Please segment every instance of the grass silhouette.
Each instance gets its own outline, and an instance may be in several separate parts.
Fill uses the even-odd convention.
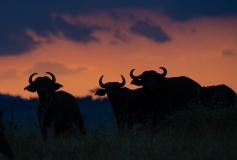
[[[13,127],[7,126],[5,134],[7,139],[12,147],[14,153],[17,160],[25,160],[32,159],[39,160],[58,159],[62,160],[66,159],[95,160],[99,159],[108,160],[122,160],[142,160],[146,159],[155,160],[159,159],[166,160],[186,160],[190,159],[194,160],[207,159],[237,159],[237,154],[236,150],[237,146],[237,139],[236,135],[237,131],[237,107],[235,106],[230,108],[217,108],[212,110],[208,110],[198,107],[193,107],[192,109],[180,111],[171,115],[167,115],[166,119],[160,122],[159,126],[155,129],[151,131],[148,126],[128,134],[118,134],[116,127],[107,132],[101,132],[96,130],[88,131],[86,135],[80,135],[79,132],[75,132],[71,135],[65,134],[56,139],[53,138],[53,130],[50,130],[49,135],[49,139],[47,142],[43,142],[41,134],[37,131],[36,132],[38,126],[33,125],[26,129],[17,126],[18,130],[12,131]],[[0,159],[3,160],[8,159],[1,154],[0,155]]]

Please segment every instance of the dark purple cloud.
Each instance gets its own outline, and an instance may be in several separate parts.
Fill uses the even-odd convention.
[[[56,62],[51,62],[45,61],[47,62],[39,62],[35,64],[33,64],[35,65],[31,67],[33,68],[29,68],[29,69],[23,72],[26,74],[31,74],[37,72],[41,73],[50,72],[54,73],[55,75],[70,74],[80,73],[86,70],[86,68],[84,67],[79,67],[72,69],[69,68],[63,64]]]
[[[3,55],[16,55],[20,53],[24,53],[29,51],[37,47],[35,46],[40,43],[36,42],[34,42],[32,38],[27,35],[23,30],[21,31],[4,32],[0,30],[0,56]]]
[[[126,34],[121,33],[121,31],[119,30],[115,30],[114,35],[114,37],[125,43],[129,43],[130,41],[128,37],[129,36],[124,35]]]
[[[135,25],[132,26],[130,30],[134,33],[139,35],[147,37],[149,39],[151,39],[155,41],[156,42],[161,43],[166,42],[171,40],[171,38],[160,28],[162,27],[152,24],[148,23],[150,22],[141,21],[143,20],[139,20],[137,21],[136,21]]]
[[[209,17],[228,16],[237,15],[237,11],[236,7],[237,5],[237,1],[235,0],[181,0],[183,1],[175,0],[171,0],[169,1],[163,1],[162,8],[164,8],[165,13],[169,16],[174,20],[181,21],[187,20],[198,17],[204,17],[202,16]]]
[[[0,72],[0,80],[5,80],[18,78],[18,74],[17,70],[13,69],[10,69]]]
[[[63,7],[74,10],[74,6],[72,4],[68,5],[64,3],[58,3],[61,1],[54,1],[55,3],[44,1],[40,1],[33,3],[30,1],[14,1],[16,2],[3,1],[0,5],[0,52],[0,56],[9,55],[16,55],[25,53],[35,48],[39,45],[39,42],[34,42],[34,40],[26,33],[26,29],[30,29],[36,32],[39,36],[48,37],[48,33],[50,33],[57,36],[59,31],[62,32],[65,37],[71,40],[83,43],[87,43],[91,41],[99,41],[99,39],[91,35],[94,30],[99,29],[99,27],[95,26],[88,26],[81,24],[77,25],[73,25],[69,24],[65,21],[59,17],[54,20],[52,18],[52,13],[64,13],[63,10],[56,12],[62,7]],[[78,11],[74,14],[81,12]]]
[[[95,29],[99,29],[101,28],[96,26],[90,27],[89,27],[85,25],[81,24],[73,26],[64,21],[62,18],[58,17],[59,18],[56,18],[55,22],[54,22],[57,27],[56,28],[63,33],[65,37],[69,39],[74,41],[86,43],[92,41],[99,41],[99,39],[98,38],[91,35],[91,34]]]
[[[59,14],[68,14],[72,15],[85,14],[93,14],[100,10],[107,11],[110,16],[114,19],[119,20],[120,18],[113,9],[150,9],[154,10],[158,9],[162,9],[166,15],[170,16],[173,20],[182,21],[191,19],[197,17],[208,16],[212,17],[221,16],[231,16],[237,14],[237,0],[200,0],[196,1],[186,0],[179,1],[175,0],[129,0],[131,1],[123,0],[70,0],[66,1],[56,0],[45,0],[35,1],[27,0],[23,1],[13,0],[10,1],[6,0],[2,0],[0,4],[0,56],[21,54],[36,48],[39,43],[34,41],[32,38],[25,33],[26,28],[34,31],[39,35],[47,38],[49,33],[57,36],[59,30],[63,33],[65,37],[71,40],[83,43],[87,43],[93,41],[100,41],[97,37],[92,37],[92,32],[98,29],[98,26],[74,25],[69,24],[61,19],[57,19],[57,21],[52,21],[52,14],[56,13]],[[159,35],[154,37],[150,36],[150,33],[145,33],[137,24],[134,26],[136,31],[150,38],[160,41],[161,40],[155,38]],[[159,30],[158,26],[155,30]]]
[[[222,53],[223,56],[235,56],[237,54],[232,50],[223,50]]]

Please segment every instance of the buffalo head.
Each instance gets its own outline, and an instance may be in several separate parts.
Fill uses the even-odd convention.
[[[133,80],[132,79],[131,84],[133,84],[139,86],[144,86],[142,87],[146,90],[144,91],[154,91],[156,89],[157,85],[158,84],[164,81],[165,79],[166,73],[167,75],[167,70],[163,67],[161,67],[159,68],[163,70],[163,72],[162,74],[155,72],[157,71],[151,70],[149,71],[145,71],[141,74],[137,76],[134,75],[133,72],[135,69],[132,69],[130,72],[130,76]]]
[[[104,89],[100,89],[96,91],[95,95],[105,96],[104,95],[106,94],[111,96],[115,96],[116,94],[117,92],[118,94],[119,89],[123,87],[124,86],[126,82],[124,77],[121,74],[122,80],[122,82],[121,83],[117,82],[108,82],[104,84],[102,81],[103,76],[103,74],[99,80],[99,84],[101,88],[102,87]]]
[[[39,73],[34,73],[29,77],[29,81],[30,85],[27,86],[23,89],[26,90],[27,90],[31,92],[36,92],[36,90],[39,96],[40,97],[44,97],[57,90],[61,87],[62,87],[62,85],[58,83],[56,83],[56,79],[54,75],[52,73],[48,72],[45,73],[49,74],[52,78],[51,80],[50,78],[45,76],[43,77],[38,77],[33,81],[32,79],[34,75],[38,74]]]

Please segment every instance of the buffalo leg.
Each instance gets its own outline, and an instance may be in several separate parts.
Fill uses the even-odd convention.
[[[156,127],[157,125],[157,120],[158,122],[157,118],[157,115],[155,114],[153,114],[152,119],[152,127]]]
[[[67,121],[63,121],[61,124],[59,131],[60,133],[64,134],[66,131],[66,135],[67,134],[71,135],[72,133],[72,123],[70,120],[69,122]],[[69,123],[64,123],[67,122],[68,122]],[[56,136],[56,133],[55,134]]]
[[[43,139],[45,142],[48,138],[47,129],[48,124],[45,122],[50,122],[51,120],[51,118],[49,118],[46,116],[43,117],[42,115],[44,114],[39,111],[38,112],[38,118],[40,126],[41,134],[42,132]]]
[[[127,129],[127,133],[128,133],[133,129],[134,125],[133,123],[128,123]]]
[[[125,129],[125,127],[123,123],[119,122],[117,122],[117,126],[119,131],[119,133],[124,133]]]
[[[57,138],[61,135],[59,134],[62,134],[66,131],[71,131],[72,126],[71,123],[69,124],[64,123],[59,121],[60,122],[55,123],[54,130],[55,128],[55,136],[53,137]]]
[[[118,130],[120,133],[124,133],[125,129],[124,123],[123,123],[122,119],[118,118],[116,118],[116,119]]]
[[[129,118],[128,120],[127,127],[127,133],[128,133],[133,129],[134,125],[134,119],[133,118]]]
[[[55,138],[59,137],[59,136],[62,131],[62,125],[61,121],[56,121],[58,122],[55,122],[54,127],[55,133],[55,137],[54,135]]]
[[[43,140],[46,141],[48,139],[47,128],[48,127],[45,127],[42,129],[41,130],[43,136]]]
[[[79,130],[81,134],[85,134],[86,132],[86,128],[84,126],[82,118],[78,118],[75,122],[77,127],[78,127]]]

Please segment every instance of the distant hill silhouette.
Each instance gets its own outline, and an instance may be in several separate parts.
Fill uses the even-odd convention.
[[[108,129],[108,127],[114,127],[115,123],[115,119],[113,113],[112,108],[107,98],[93,100],[91,96],[85,96],[87,97],[80,98],[76,98],[80,107],[83,119],[86,127],[88,128],[93,127],[93,129],[100,129],[98,130]],[[14,117],[23,127],[26,126],[26,127],[33,124],[33,123],[38,124],[37,115],[37,111],[36,111],[38,100],[37,98],[27,99],[25,99],[19,96],[13,96],[5,94],[0,94],[0,110],[4,110],[4,114],[3,116],[5,120],[11,118],[12,116],[12,112],[10,111],[13,111]]]

